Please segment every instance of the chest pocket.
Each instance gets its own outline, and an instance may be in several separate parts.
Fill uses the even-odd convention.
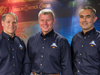
[[[52,59],[58,59],[60,56],[60,49],[57,43],[53,42],[55,43],[51,43],[50,45],[51,46],[47,48],[49,49],[47,49],[49,53],[47,54],[52,57],[54,58]]]
[[[18,61],[22,63],[24,59],[25,51],[24,47],[20,47],[18,48],[17,49],[17,53],[18,57],[17,55]],[[21,45],[21,44],[20,43],[20,45]]]
[[[18,61],[22,63],[24,59],[25,52],[25,48],[21,40],[17,37],[15,39],[17,49],[16,54],[17,52],[17,57]]]

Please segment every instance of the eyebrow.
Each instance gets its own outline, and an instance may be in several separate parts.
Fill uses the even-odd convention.
[[[85,15],[88,16],[92,16],[90,15]]]
[[[90,15],[84,15],[87,17],[92,16]],[[80,17],[83,17],[83,15],[80,15]]]

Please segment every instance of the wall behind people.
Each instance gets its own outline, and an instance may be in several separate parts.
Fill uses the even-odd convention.
[[[35,33],[39,31],[40,31],[39,25],[37,19],[38,21],[38,12],[42,9],[46,8],[51,9],[54,11],[55,15],[55,23],[54,27],[55,31],[56,31],[68,39],[68,40],[70,44],[73,36],[73,35],[82,30],[79,24],[79,17],[78,15],[81,8],[86,5],[90,5],[94,7],[97,11],[98,20],[96,22],[94,26],[96,27],[96,29],[100,31],[100,9],[99,11],[100,7],[100,0],[94,0],[96,1],[92,0],[0,0],[0,19],[1,21],[1,17],[4,13],[11,12],[15,13],[18,17],[18,28],[16,32],[16,36],[17,35],[22,39],[23,39],[26,44],[28,39],[28,38],[34,34]],[[2,28],[1,23],[0,25],[0,34],[2,30]]]

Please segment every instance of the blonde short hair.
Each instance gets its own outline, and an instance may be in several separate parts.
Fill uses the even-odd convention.
[[[43,15],[50,14],[51,14],[54,20],[55,17],[54,12],[50,9],[43,9],[39,12],[38,16],[38,20],[40,15],[41,14],[45,14]]]

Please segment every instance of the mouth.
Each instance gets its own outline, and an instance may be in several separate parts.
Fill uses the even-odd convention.
[[[89,23],[82,23],[82,25],[87,25]]]
[[[10,30],[14,30],[16,28],[12,27],[9,27]]]
[[[15,29],[11,27],[10,27],[9,29]]]
[[[45,27],[45,29],[49,27],[47,26],[43,26],[44,29]]]

